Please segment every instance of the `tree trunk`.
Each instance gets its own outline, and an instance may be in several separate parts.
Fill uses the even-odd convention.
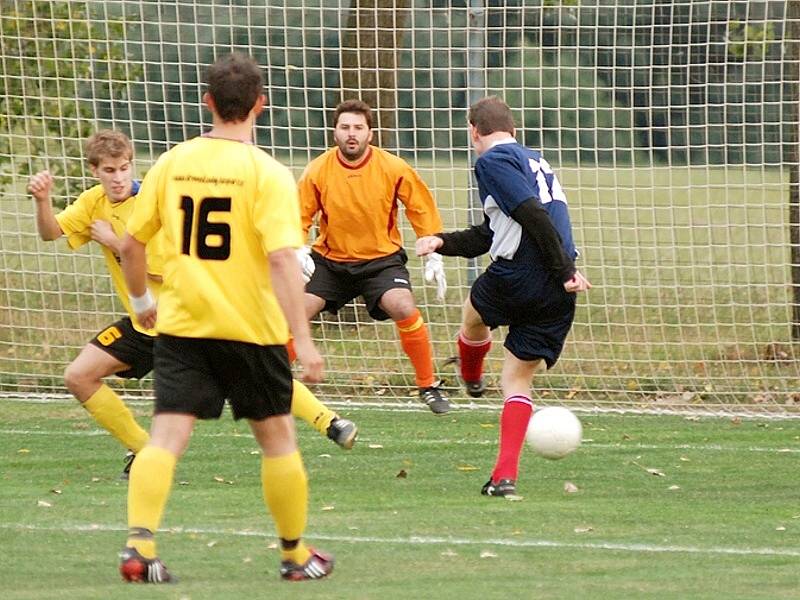
[[[783,120],[785,129],[784,138],[784,164],[790,173],[789,194],[789,227],[792,297],[792,339],[800,341],[800,160],[798,128],[800,127],[800,67],[800,0],[791,0],[787,5],[785,41],[786,49],[784,67],[784,83],[786,87],[784,95],[784,115]]]
[[[341,99],[359,98],[371,105],[376,117],[373,127],[376,131],[375,144],[388,149],[396,149],[396,80],[397,54],[410,14],[410,0],[354,0],[351,7],[342,47]]]

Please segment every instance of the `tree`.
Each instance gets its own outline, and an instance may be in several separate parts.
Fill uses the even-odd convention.
[[[123,40],[123,22],[109,23],[92,12],[98,9],[90,3],[21,0],[4,7],[0,38],[5,56],[0,75],[0,95],[6,107],[0,114],[0,129],[4,134],[0,139],[0,188],[9,185],[15,174],[24,176],[41,167],[46,167],[59,176],[60,196],[71,195],[71,180],[80,179],[75,191],[83,187],[84,164],[81,147],[82,142],[96,127],[95,100],[124,92],[123,82],[131,75],[122,45],[114,40]],[[104,89],[96,89],[95,81],[108,81]],[[34,164],[35,157],[42,157],[44,164]]]
[[[341,87],[343,99],[358,97],[374,107],[377,117],[378,145],[392,147],[396,146],[396,82],[397,52],[409,19],[410,0],[354,0],[348,18],[347,28],[342,45]]]

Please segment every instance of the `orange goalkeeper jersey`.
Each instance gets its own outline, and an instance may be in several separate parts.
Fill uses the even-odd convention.
[[[308,164],[299,182],[303,234],[307,237],[315,215],[319,212],[319,233],[312,247],[320,254],[333,261],[346,262],[369,260],[391,255],[402,248],[402,238],[398,226],[398,201],[404,205],[406,215],[418,237],[442,232],[442,222],[430,190],[413,168],[402,159],[380,148],[370,146],[359,164],[351,165],[341,160],[337,148],[331,148]]]

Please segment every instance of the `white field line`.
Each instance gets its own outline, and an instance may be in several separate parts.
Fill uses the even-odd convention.
[[[632,543],[588,542],[580,543],[545,540],[512,540],[488,538],[484,539],[426,536],[390,537],[335,535],[312,533],[307,535],[310,539],[348,543],[411,545],[480,546],[497,546],[517,549],[538,548],[589,550],[641,553],[665,553],[709,555],[762,556],[800,557],[800,549],[788,548],[754,548],[738,547],[659,545]],[[123,533],[127,531],[126,527],[100,524],[78,524],[59,526],[46,526],[5,523],[0,523],[0,529],[18,531],[78,533],[105,532],[114,532]],[[186,528],[167,528],[163,533],[195,535],[216,535],[221,536],[274,538],[274,533],[255,530],[239,530],[208,528]]]
[[[577,414],[598,417],[612,415],[647,415],[682,416],[692,419],[700,418],[725,419],[737,418],[769,421],[800,420],[800,412],[784,413],[757,412],[725,407],[685,410],[660,407],[649,408],[594,406],[574,406],[562,403],[556,399],[543,403],[536,403],[537,408],[554,405],[566,405]],[[326,406],[337,409],[357,411],[362,410],[381,412],[402,412],[429,413],[428,409],[413,396],[413,399],[388,401],[380,400],[361,402],[349,400],[325,400]],[[0,393],[0,402],[14,402],[36,404],[75,404],[75,398],[65,395],[27,395]],[[473,402],[453,402],[453,413],[454,417],[460,411],[481,411],[493,413],[499,412],[503,404],[499,397],[479,403]],[[152,407],[152,398],[122,396],[128,405],[138,407]]]
[[[800,454],[800,447],[793,447],[725,446],[718,444],[705,444],[701,445],[685,444],[663,445],[639,443],[596,443],[590,440],[584,440],[583,447],[588,448],[619,450],[674,450],[763,453],[786,454]],[[20,429],[0,428],[0,435],[72,437],[93,437],[110,435],[104,430],[99,429],[72,431],[65,431],[34,429]],[[423,446],[456,445],[472,445],[476,446],[495,445],[497,440],[474,440],[439,438],[423,440],[404,440],[403,444],[410,444]],[[205,432],[197,435],[204,437],[240,438],[252,439],[252,434],[248,432],[239,433],[225,432]],[[360,436],[357,443],[380,442],[385,445],[387,440]]]

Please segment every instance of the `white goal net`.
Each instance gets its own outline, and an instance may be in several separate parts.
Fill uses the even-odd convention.
[[[86,167],[81,142],[98,126],[124,130],[135,141],[137,171],[141,177],[158,154],[210,124],[200,102],[204,69],[220,52],[247,51],[265,67],[269,108],[257,125],[257,143],[299,172],[330,144],[331,111],[342,98],[361,97],[376,107],[380,144],[413,164],[433,190],[448,230],[468,226],[477,217],[465,109],[486,94],[500,94],[515,111],[520,142],[543,151],[566,189],[582,269],[595,287],[580,299],[575,324],[557,367],[536,377],[534,392],[538,403],[601,409],[799,416],[800,382],[797,339],[800,335],[800,216],[798,145],[800,10],[798,1],[598,1],[276,0],[122,0],[113,2],[0,0],[0,395],[64,396],[63,369],[88,340],[122,313],[97,247],[70,253],[65,242],[39,242],[26,185],[30,174],[46,167],[57,176],[55,202],[62,207],[94,183]],[[401,350],[393,324],[371,321],[359,300],[335,317],[324,315],[314,322],[314,333],[327,360],[328,380],[316,389],[324,400],[397,404],[416,403],[412,367]],[[424,282],[421,261],[413,255],[413,231],[403,228],[416,297],[430,328],[437,363],[455,401],[467,405],[452,368],[441,363],[454,354],[461,306],[473,277],[487,263],[445,258],[449,287],[444,304]],[[497,403],[504,331],[496,331],[486,370],[492,387],[482,402]],[[151,381],[118,383],[129,396],[151,395]]]

